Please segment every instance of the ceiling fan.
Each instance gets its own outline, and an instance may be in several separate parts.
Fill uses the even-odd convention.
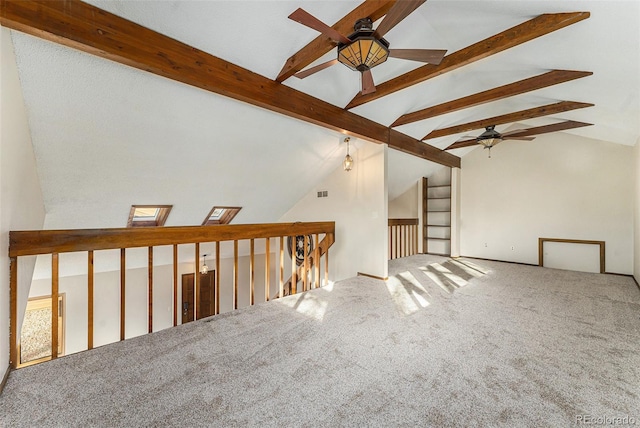
[[[489,158],[491,158],[490,150],[499,143],[506,140],[513,140],[530,141],[535,139],[534,135],[538,135],[586,126],[590,126],[592,124],[575,121],[565,121],[560,123],[530,128],[510,131],[505,133],[500,133],[495,130],[495,125],[490,125],[485,128],[485,132],[476,137],[462,137],[466,139],[454,143],[446,148],[446,150],[468,147],[478,144],[489,150]]]
[[[372,20],[367,17],[357,20],[354,26],[354,32],[347,37],[300,8],[293,12],[288,18],[311,28],[325,35],[337,43],[337,58],[299,72],[293,75],[302,79],[339,62],[355,71],[359,71],[362,77],[361,82],[363,95],[375,92],[375,86],[371,72],[372,68],[384,62],[390,57],[429,63],[437,65],[441,62],[447,50],[417,49],[389,49],[390,43],[382,37],[418,7],[427,0],[397,1],[386,15],[378,27],[374,31]]]

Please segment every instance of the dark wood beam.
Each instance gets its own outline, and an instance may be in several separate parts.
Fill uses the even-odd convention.
[[[582,108],[590,107],[595,104],[567,101],[564,101],[547,105],[489,118],[441,129],[434,130],[422,139],[430,139],[484,128],[488,126],[504,124],[559,113]]]
[[[389,143],[389,128],[267,78],[154,31],[78,0],[0,0],[0,25],[83,51],[161,76],[320,126],[377,143]],[[424,158],[439,163],[444,159],[447,166],[460,166],[460,158],[445,152],[433,158]],[[423,149],[414,155],[421,156]]]
[[[324,35],[320,35],[289,58],[285,63],[276,80],[282,82],[297,73],[328,52],[336,46],[335,42]],[[393,5],[396,0],[366,0],[331,27],[346,36],[354,32],[353,28],[356,21],[362,18],[370,17],[374,22],[386,14]],[[302,26],[299,31],[306,31]]]
[[[561,70],[553,70],[546,73],[478,93],[406,114],[397,119],[391,126],[394,127],[411,123],[444,114],[521,94],[583,77],[592,75],[593,72]]]
[[[544,14],[451,54],[446,56],[439,65],[428,64],[423,66],[378,85],[375,92],[367,95],[358,94],[345,108],[350,109],[443,74],[536,38],[588,18],[590,16],[589,12],[575,12],[571,13]]]
[[[443,155],[448,153],[435,147],[415,139],[394,129],[390,129],[388,147],[426,159],[432,160],[432,161],[443,165],[452,164],[451,160]],[[460,167],[460,158],[457,158],[456,164],[450,165],[454,167]]]

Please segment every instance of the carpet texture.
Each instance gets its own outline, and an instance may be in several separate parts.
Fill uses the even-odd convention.
[[[640,426],[640,291],[629,277],[574,272],[487,261],[418,255],[391,261],[388,282],[362,277],[352,278],[324,288],[206,319],[13,372],[0,399],[0,426],[84,426],[132,427],[137,426],[492,426],[575,426],[580,417],[631,418]]]

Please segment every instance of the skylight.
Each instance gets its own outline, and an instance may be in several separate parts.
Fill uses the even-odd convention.
[[[203,225],[229,224],[232,220],[242,208],[240,207],[224,207],[214,206],[205,219]]]
[[[172,207],[171,205],[132,205],[129,216],[127,227],[150,227],[163,226],[167,218]]]

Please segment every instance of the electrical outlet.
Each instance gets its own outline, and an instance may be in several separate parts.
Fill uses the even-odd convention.
[[[513,251],[514,250],[514,246],[511,246],[511,250]]]
[[[487,247],[488,247],[487,243],[485,242],[484,246]]]

